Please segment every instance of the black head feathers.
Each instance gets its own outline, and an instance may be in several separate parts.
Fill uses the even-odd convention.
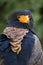
[[[8,17],[7,26],[8,27],[15,27],[20,28],[18,27],[22,28],[26,28],[31,30],[32,32],[34,30],[33,27],[34,29],[33,24],[33,20],[32,15],[30,10],[19,10],[14,12]],[[30,18],[29,22],[27,23],[29,24],[25,24],[21,23],[17,20],[17,16],[21,16],[19,15],[28,15]]]

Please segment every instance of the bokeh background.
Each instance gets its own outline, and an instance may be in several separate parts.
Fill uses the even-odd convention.
[[[35,32],[39,38],[41,42],[43,48],[43,0],[0,0],[0,33],[1,35],[6,25],[6,22],[9,14],[12,12],[16,10],[25,9],[31,10],[34,21],[34,24]]]

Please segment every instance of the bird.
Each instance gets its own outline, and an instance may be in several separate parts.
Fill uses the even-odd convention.
[[[35,34],[34,29],[34,24],[32,23],[34,23],[31,11],[29,10],[18,10],[13,12],[8,16],[7,23],[5,29],[4,29],[2,34],[0,36],[0,65],[4,65],[2,64],[7,65],[43,65],[43,52],[40,41],[37,35]]]

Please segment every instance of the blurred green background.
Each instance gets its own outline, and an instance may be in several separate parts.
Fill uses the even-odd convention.
[[[28,9],[32,11],[33,19],[34,19],[34,23],[35,31],[41,42],[43,48],[43,0],[0,0],[0,34],[2,34],[2,32],[4,29],[5,28],[7,19],[9,14],[14,11],[17,10],[24,9]]]

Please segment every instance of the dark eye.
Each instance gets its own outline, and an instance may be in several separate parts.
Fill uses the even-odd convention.
[[[21,18],[19,17],[21,16],[17,16],[17,19]]]

